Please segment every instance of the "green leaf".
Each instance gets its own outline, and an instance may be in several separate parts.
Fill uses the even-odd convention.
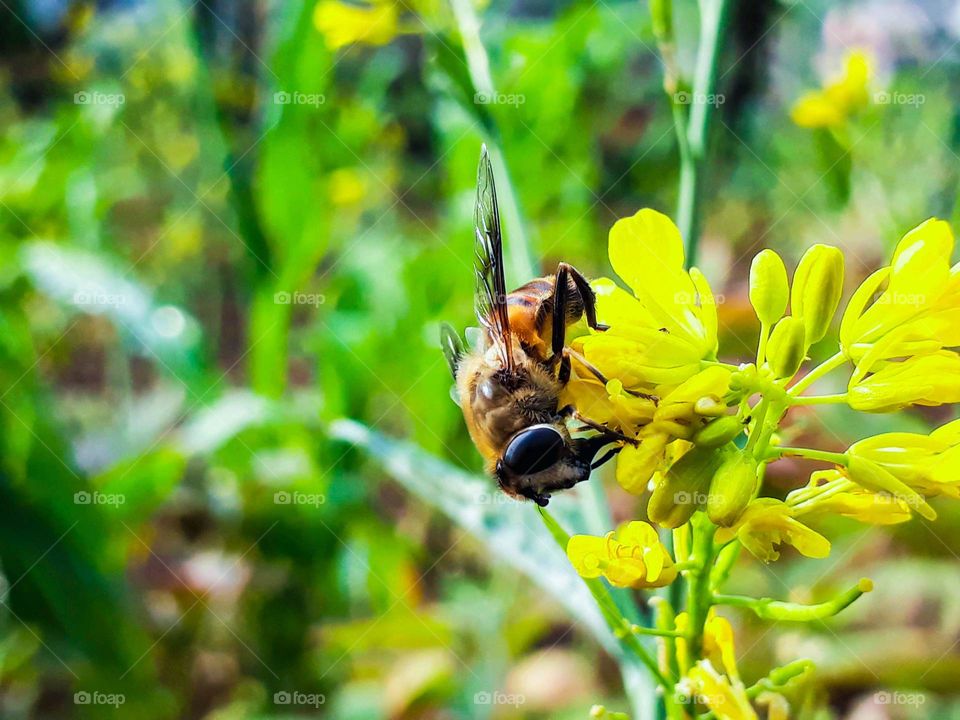
[[[558,542],[567,534],[558,526],[549,530],[537,519],[533,504],[514,501],[501,494],[491,481],[467,473],[427,453],[414,444],[387,437],[353,420],[342,419],[331,423],[329,436],[363,449],[380,462],[389,475],[427,503],[438,509],[484,544],[496,560],[511,566],[528,577],[570,613],[619,662],[627,694],[632,698],[636,720],[653,717],[654,686],[646,670],[634,655],[625,651],[621,640],[611,631],[607,613],[620,615],[608,594],[604,611],[599,610],[588,588],[570,565]],[[569,512],[574,501],[570,495],[556,498],[551,503]]]

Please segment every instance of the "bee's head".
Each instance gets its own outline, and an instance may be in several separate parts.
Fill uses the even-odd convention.
[[[538,424],[522,429],[511,438],[496,465],[496,477],[501,487],[510,494],[528,498],[543,506],[547,505],[552,491],[569,488],[589,478],[592,460],[599,447],[594,443],[571,439],[564,425]]]

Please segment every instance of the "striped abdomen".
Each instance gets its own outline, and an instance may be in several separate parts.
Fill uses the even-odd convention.
[[[533,279],[508,294],[506,299],[511,332],[517,336],[530,352],[542,360],[547,359],[552,331],[556,276],[551,275]],[[566,326],[577,322],[584,314],[584,303],[573,280],[568,278],[568,292],[566,298]]]

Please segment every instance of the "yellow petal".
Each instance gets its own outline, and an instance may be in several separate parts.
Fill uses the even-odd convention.
[[[607,539],[586,535],[574,535],[569,540],[567,546],[567,556],[578,574],[585,578],[596,578],[601,576],[601,567],[607,560]]]

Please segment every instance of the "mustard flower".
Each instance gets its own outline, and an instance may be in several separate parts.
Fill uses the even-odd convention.
[[[567,543],[567,555],[574,568],[583,578],[596,578],[603,576],[613,585],[618,587],[641,588],[662,587],[671,584],[678,574],[670,554],[660,542],[656,531],[650,524],[639,521],[632,521],[603,537],[584,535],[573,535]]]
[[[663,214],[644,208],[631,217],[617,221],[609,235],[609,258],[614,271],[633,291],[632,296],[608,279],[597,280],[592,285],[597,295],[598,316],[610,329],[581,339],[580,346],[586,359],[609,377],[618,378],[626,389],[662,396],[701,370],[703,360],[715,358],[717,346],[717,315],[714,297],[706,280],[697,269],[685,271],[683,241],[675,224]]]
[[[791,506],[795,517],[841,516],[869,524],[880,525],[897,524],[909,520],[912,516],[909,504],[903,498],[884,493],[875,493],[857,486],[839,468],[814,472],[807,486],[793,491],[786,497],[786,503]]]
[[[316,28],[324,38],[328,49],[335,50],[354,43],[364,43],[374,45],[385,45],[395,38],[398,31],[398,13],[397,6],[388,0],[379,0],[370,4],[361,5],[334,0],[321,0],[314,9],[313,21]]]
[[[954,239],[949,225],[942,220],[930,219],[908,232],[899,242],[890,265],[877,271],[867,278],[853,295],[844,313],[840,328],[840,346],[845,355],[858,366],[854,377],[857,381],[885,359],[924,354],[960,345],[960,264],[950,267],[950,261],[954,246]]]
[[[807,92],[797,100],[791,110],[791,118],[798,126],[806,128],[835,128],[843,125],[858,110],[867,105],[869,97],[869,85],[872,74],[871,61],[867,54],[861,51],[853,51],[846,56],[843,74],[827,83],[823,88]]]
[[[756,720],[758,716],[751,705],[744,685],[740,678],[736,663],[733,630],[729,622],[711,608],[704,626],[702,659],[695,663],[679,686],[681,698],[688,697],[708,707],[718,718],[728,720]],[[689,617],[685,612],[677,616],[677,629],[684,628],[689,625]],[[685,658],[689,655],[685,640],[677,639],[678,650]]]
[[[779,552],[775,547],[782,544],[791,545],[802,554],[811,558],[826,558],[830,551],[830,544],[828,540],[796,519],[796,510],[784,502],[771,498],[760,498],[751,502],[734,525],[728,528],[720,528],[717,532],[717,541],[726,542],[736,537],[746,549],[759,559],[767,563],[779,559]]]
[[[877,465],[914,490],[927,497],[942,495],[953,498],[960,498],[960,420],[955,420],[926,435],[911,433],[886,433],[862,440],[852,445],[847,452],[851,456],[864,459]]]

